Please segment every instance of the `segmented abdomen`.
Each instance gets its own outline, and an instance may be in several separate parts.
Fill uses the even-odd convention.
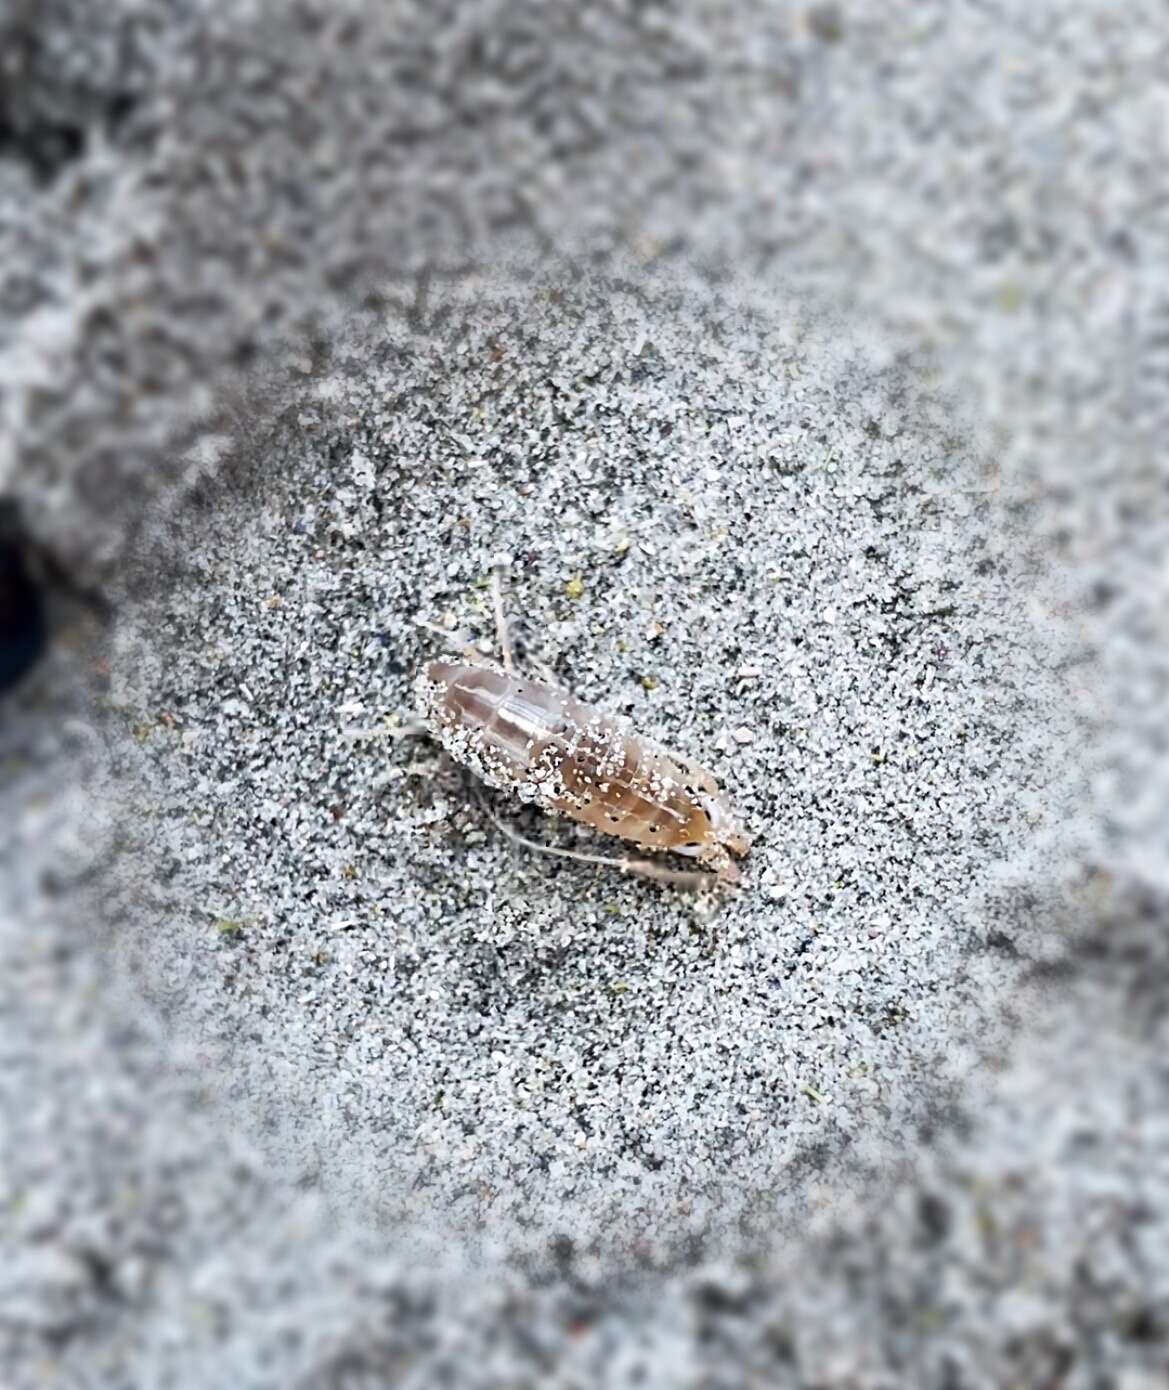
[[[489,782],[600,830],[646,846],[665,848],[704,844],[712,832],[706,813],[693,797],[696,790],[718,793],[712,777],[623,731],[616,722],[558,688],[486,665],[442,661],[429,664],[419,683],[420,704],[450,754]]]

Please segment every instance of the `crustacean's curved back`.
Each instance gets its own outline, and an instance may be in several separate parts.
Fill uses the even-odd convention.
[[[450,754],[490,783],[604,832],[646,847],[717,857],[727,830],[711,821],[721,793],[710,773],[623,731],[616,721],[555,686],[489,665],[452,660],[429,663],[419,682],[419,703]]]

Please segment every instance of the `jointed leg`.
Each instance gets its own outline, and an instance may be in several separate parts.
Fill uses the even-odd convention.
[[[508,627],[503,606],[501,572],[497,566],[492,572],[491,587],[498,643],[500,648],[503,666],[508,673],[514,672],[515,666]]]
[[[600,864],[662,883],[667,883],[684,890],[700,892],[708,890],[719,883],[717,874],[700,870],[677,870],[648,859],[604,856],[546,845],[527,839],[502,821],[480,797],[481,803],[499,830],[515,843],[534,851],[587,863]]]
[[[448,650],[457,649],[466,661],[473,663],[484,663],[490,661],[479,649],[474,640],[468,634],[461,632],[453,632],[439,625],[419,617],[414,620],[417,625],[444,638]]]
[[[341,731],[342,737],[351,741],[386,738],[397,741],[428,736],[431,731],[427,722],[420,718],[411,718],[396,726],[385,724],[370,726],[352,726]]]
[[[528,663],[544,683],[558,690],[566,691],[567,689],[548,664],[528,654],[527,659]]]

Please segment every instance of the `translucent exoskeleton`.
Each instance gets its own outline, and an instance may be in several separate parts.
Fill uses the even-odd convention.
[[[504,664],[485,661],[474,649],[427,664],[416,686],[420,716],[451,756],[491,785],[644,849],[677,853],[694,859],[704,868],[689,872],[644,859],[612,858],[521,842],[543,851],[615,866],[630,872],[692,888],[735,882],[739,875],[732,856],[745,856],[751,843],[712,774],[691,760],[666,751],[626,730],[620,723],[552,683],[517,673],[510,651],[496,577],[495,599]],[[522,838],[501,826],[514,839]]]

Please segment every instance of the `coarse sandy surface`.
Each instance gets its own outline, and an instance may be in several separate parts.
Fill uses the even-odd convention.
[[[922,413],[882,409],[879,375],[861,361],[818,357],[797,331],[687,286],[635,295],[606,285],[502,292],[434,338],[387,330],[376,353],[320,371],[273,438],[254,442],[264,461],[258,501],[229,508],[208,537],[190,536],[182,575],[140,610],[142,628],[115,657],[114,702],[139,731],[151,778],[121,826],[162,855],[177,908],[149,944],[162,969],[193,949],[190,1007],[212,1035],[233,1019],[249,1041],[230,1061],[280,1114],[281,1151],[303,1176],[395,1217],[419,1211],[467,1226],[618,1244],[689,1235],[803,1198],[789,1166],[847,1140],[889,1162],[934,1094],[970,1067],[963,1034],[990,1014],[1000,971],[985,938],[1012,915],[1001,870],[1051,818],[1053,695],[1031,650],[1010,558],[992,529],[975,464]],[[491,634],[488,571],[500,551],[512,557],[509,594],[530,649],[580,694],[716,767],[755,833],[749,886],[706,926],[678,896],[589,867],[516,854],[475,801],[472,780],[430,747],[387,738],[386,725],[410,717],[414,672],[445,645],[415,617]]]
[[[69,5],[7,20],[22,57],[0,154],[4,250],[0,486],[25,498],[36,533],[118,602],[100,660],[64,601],[61,642],[0,711],[6,814],[0,827],[0,1384],[7,1386],[522,1386],[1081,1387],[1149,1390],[1169,1377],[1169,1073],[1166,1069],[1165,424],[1164,44],[1152,9],[1043,4],[1015,17],[978,7],[754,9],[410,12],[181,9],[163,26],[128,4],[90,24]],[[490,814],[549,844],[612,851],[605,841],[478,788],[431,740],[399,739],[419,666],[444,648],[433,626],[492,639],[488,574],[502,556],[520,658],[716,773],[754,833],[745,886],[712,915],[661,886],[517,849]]]

